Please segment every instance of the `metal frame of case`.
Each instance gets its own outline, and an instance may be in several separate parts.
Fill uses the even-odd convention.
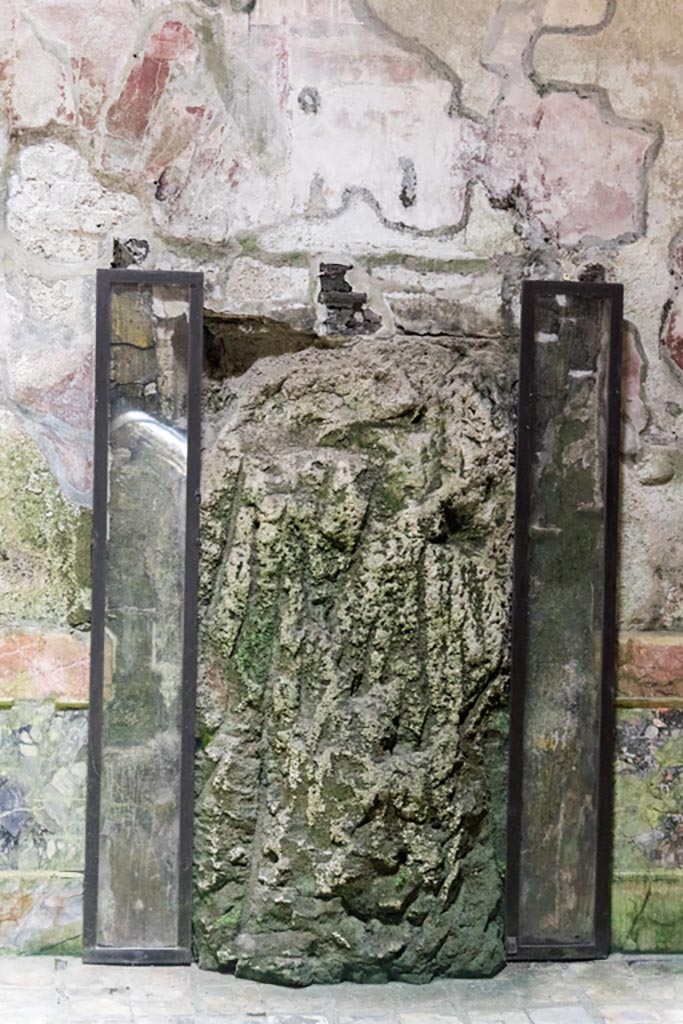
[[[511,679],[507,881],[506,888],[506,949],[509,960],[589,959],[608,956],[610,941],[613,775],[613,760],[615,717],[616,604],[618,535],[621,353],[622,346],[623,286],[598,282],[526,281],[523,286],[517,448]],[[563,294],[610,301],[610,334],[606,402],[606,454],[604,486],[604,586],[602,612],[601,704],[599,767],[597,786],[597,816],[594,945],[563,945],[521,944],[518,938],[521,870],[521,823],[522,819],[524,731],[526,691],[527,617],[529,586],[529,531],[531,506],[532,428],[535,397],[534,372],[535,314],[537,297]]]
[[[102,964],[188,964],[191,960],[191,885],[193,834],[193,781],[197,640],[197,580],[198,566],[203,287],[203,275],[199,273],[115,269],[98,271],[97,282],[95,429],[91,664],[84,912],[84,962]],[[118,948],[97,946],[99,833],[100,827],[100,773],[102,757],[103,693],[108,496],[111,299],[112,288],[121,285],[176,286],[188,288],[189,303],[188,397],[187,402],[187,501],[185,549],[184,613],[180,801],[178,943],[174,948]]]

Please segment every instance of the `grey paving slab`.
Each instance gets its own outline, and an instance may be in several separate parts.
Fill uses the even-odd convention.
[[[584,1007],[576,1005],[566,1005],[534,1009],[530,1010],[529,1015],[533,1024],[593,1024],[593,1018]]]
[[[660,1024],[662,1017],[657,1010],[641,1001],[637,1003],[623,1003],[598,1006],[602,1019],[610,1024]]]
[[[399,1013],[398,1018],[400,1024],[464,1024],[463,1017],[454,1013],[437,1013],[426,1011],[415,1011],[407,1013]]]
[[[568,964],[511,964],[493,980],[441,980],[421,987],[403,984],[314,986],[304,989],[288,989],[190,968],[128,968],[84,966],[77,960],[62,957],[0,958],[0,1024],[683,1024],[683,957],[633,959],[617,956],[603,962]]]
[[[470,1024],[530,1024],[530,1019],[525,1011],[515,1011],[507,1012],[502,1010],[492,1015],[486,1012],[482,1013],[476,1010],[469,1013]]]

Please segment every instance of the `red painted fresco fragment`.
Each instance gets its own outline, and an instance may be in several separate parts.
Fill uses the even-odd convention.
[[[84,56],[78,58],[72,58],[71,65],[74,78],[77,83],[78,101],[78,117],[81,125],[88,131],[93,131],[97,126],[99,114],[105,99],[105,84],[99,75],[95,62]]]
[[[152,115],[160,100],[168,80],[173,62],[194,52],[195,42],[191,29],[179,22],[167,22],[160,31],[151,37],[141,61],[134,66],[120,96],[109,112],[107,119],[107,128],[113,134],[132,140],[140,139],[145,134]]]
[[[285,109],[289,91],[289,56],[286,37],[283,33],[278,39],[276,51],[276,78],[279,103],[279,107],[282,112]]]
[[[159,120],[154,132],[155,140],[146,161],[146,173],[148,178],[158,183],[165,175],[166,181],[162,183],[162,191],[166,191],[169,183],[169,174],[168,169],[186,149],[196,143],[201,124],[206,116],[206,109],[203,105],[197,106],[182,106],[164,101],[163,109],[160,113]],[[210,120],[211,114],[206,118]]]
[[[88,352],[81,360],[76,368],[67,372],[49,385],[43,384],[39,385],[27,383],[20,385],[13,383],[12,390],[12,398],[22,406],[51,419],[68,423],[70,427],[82,430],[90,430],[92,421],[93,397],[92,374],[92,354]]]
[[[240,163],[237,158],[233,158],[227,173],[227,179],[231,188],[235,188],[239,183],[238,173],[240,169]]]
[[[160,31],[152,35],[146,48],[145,55],[161,62],[170,62],[177,59],[194,54],[196,47],[195,37],[191,29],[180,21],[170,21],[165,23]]]
[[[151,115],[158,103],[167,81],[170,69],[168,61],[159,61],[145,55],[141,63],[134,67],[119,98],[110,110],[107,119],[107,128],[111,133],[131,139],[141,138],[147,129]]]
[[[665,350],[674,363],[683,371],[683,317],[680,311],[674,307],[668,316],[664,331],[663,342]]]

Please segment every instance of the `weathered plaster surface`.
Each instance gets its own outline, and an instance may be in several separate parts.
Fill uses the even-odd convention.
[[[204,270],[209,309],[300,332],[267,363],[325,366],[324,344],[353,362],[351,343],[377,348],[394,374],[396,340],[421,338],[437,367],[444,351],[479,365],[483,381],[503,378],[516,364],[519,288],[523,276],[578,276],[590,264],[626,286],[625,412],[620,617],[631,630],[680,630],[683,569],[680,521],[683,330],[680,247],[683,137],[681,43],[674,0],[424,0],[256,0],[256,4],[209,0],[5,0],[0,9],[0,248],[0,559],[0,698],[83,697],[83,643],[68,632],[87,626],[88,514],[91,489],[92,358],[95,268],[109,265],[114,238],[145,239],[151,248],[146,267]],[[36,881],[21,881],[20,905],[62,906],[55,934],[66,935],[76,919],[77,889],[56,875],[49,900]],[[345,322],[321,291],[321,265],[340,265],[357,305]],[[32,927],[15,910],[2,922],[1,945],[36,943]],[[219,408],[220,381],[210,394]],[[317,338],[315,353],[300,338]]]
[[[88,360],[92,333],[92,268],[106,262],[113,234],[156,238],[151,257],[159,265],[205,265],[215,306],[231,308],[242,298],[230,268],[242,248],[260,257],[261,276],[296,250],[314,257],[329,249],[352,257],[393,251],[439,258],[533,255],[555,270],[563,252],[575,260],[594,248],[615,256],[614,242],[632,240],[646,233],[647,171],[660,143],[656,120],[614,113],[608,93],[595,87],[541,89],[535,68],[536,50],[550,40],[601,39],[600,25],[610,23],[612,5],[585,4],[569,19],[547,0],[491,5],[427,3],[409,24],[404,5],[369,5],[361,0],[316,0],[315,4],[262,0],[247,14],[226,5],[137,3],[85,4],[41,2],[3,5],[3,27],[9,55],[3,66],[6,162],[7,300],[14,329],[6,341],[4,387],[13,409],[26,420],[71,499],[87,503],[89,472]],[[497,88],[486,106],[467,103],[465,75],[480,75]],[[487,221],[497,225],[492,246],[486,245]],[[312,105],[299,100],[306,89],[317,97]],[[402,186],[410,167],[410,203]],[[513,268],[518,277],[526,261],[522,257]],[[396,328],[385,313],[386,332]]]

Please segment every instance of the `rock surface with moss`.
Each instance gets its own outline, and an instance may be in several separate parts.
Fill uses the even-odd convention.
[[[201,966],[234,970],[241,976],[298,985],[333,981],[426,980],[435,975],[485,975],[502,965],[500,813],[503,806],[505,739],[498,711],[504,699],[512,483],[511,396],[502,355],[462,342],[408,338],[392,342],[361,340],[330,351],[311,350],[260,361],[212,397],[204,459],[201,603],[200,742],[196,820],[196,939]]]

